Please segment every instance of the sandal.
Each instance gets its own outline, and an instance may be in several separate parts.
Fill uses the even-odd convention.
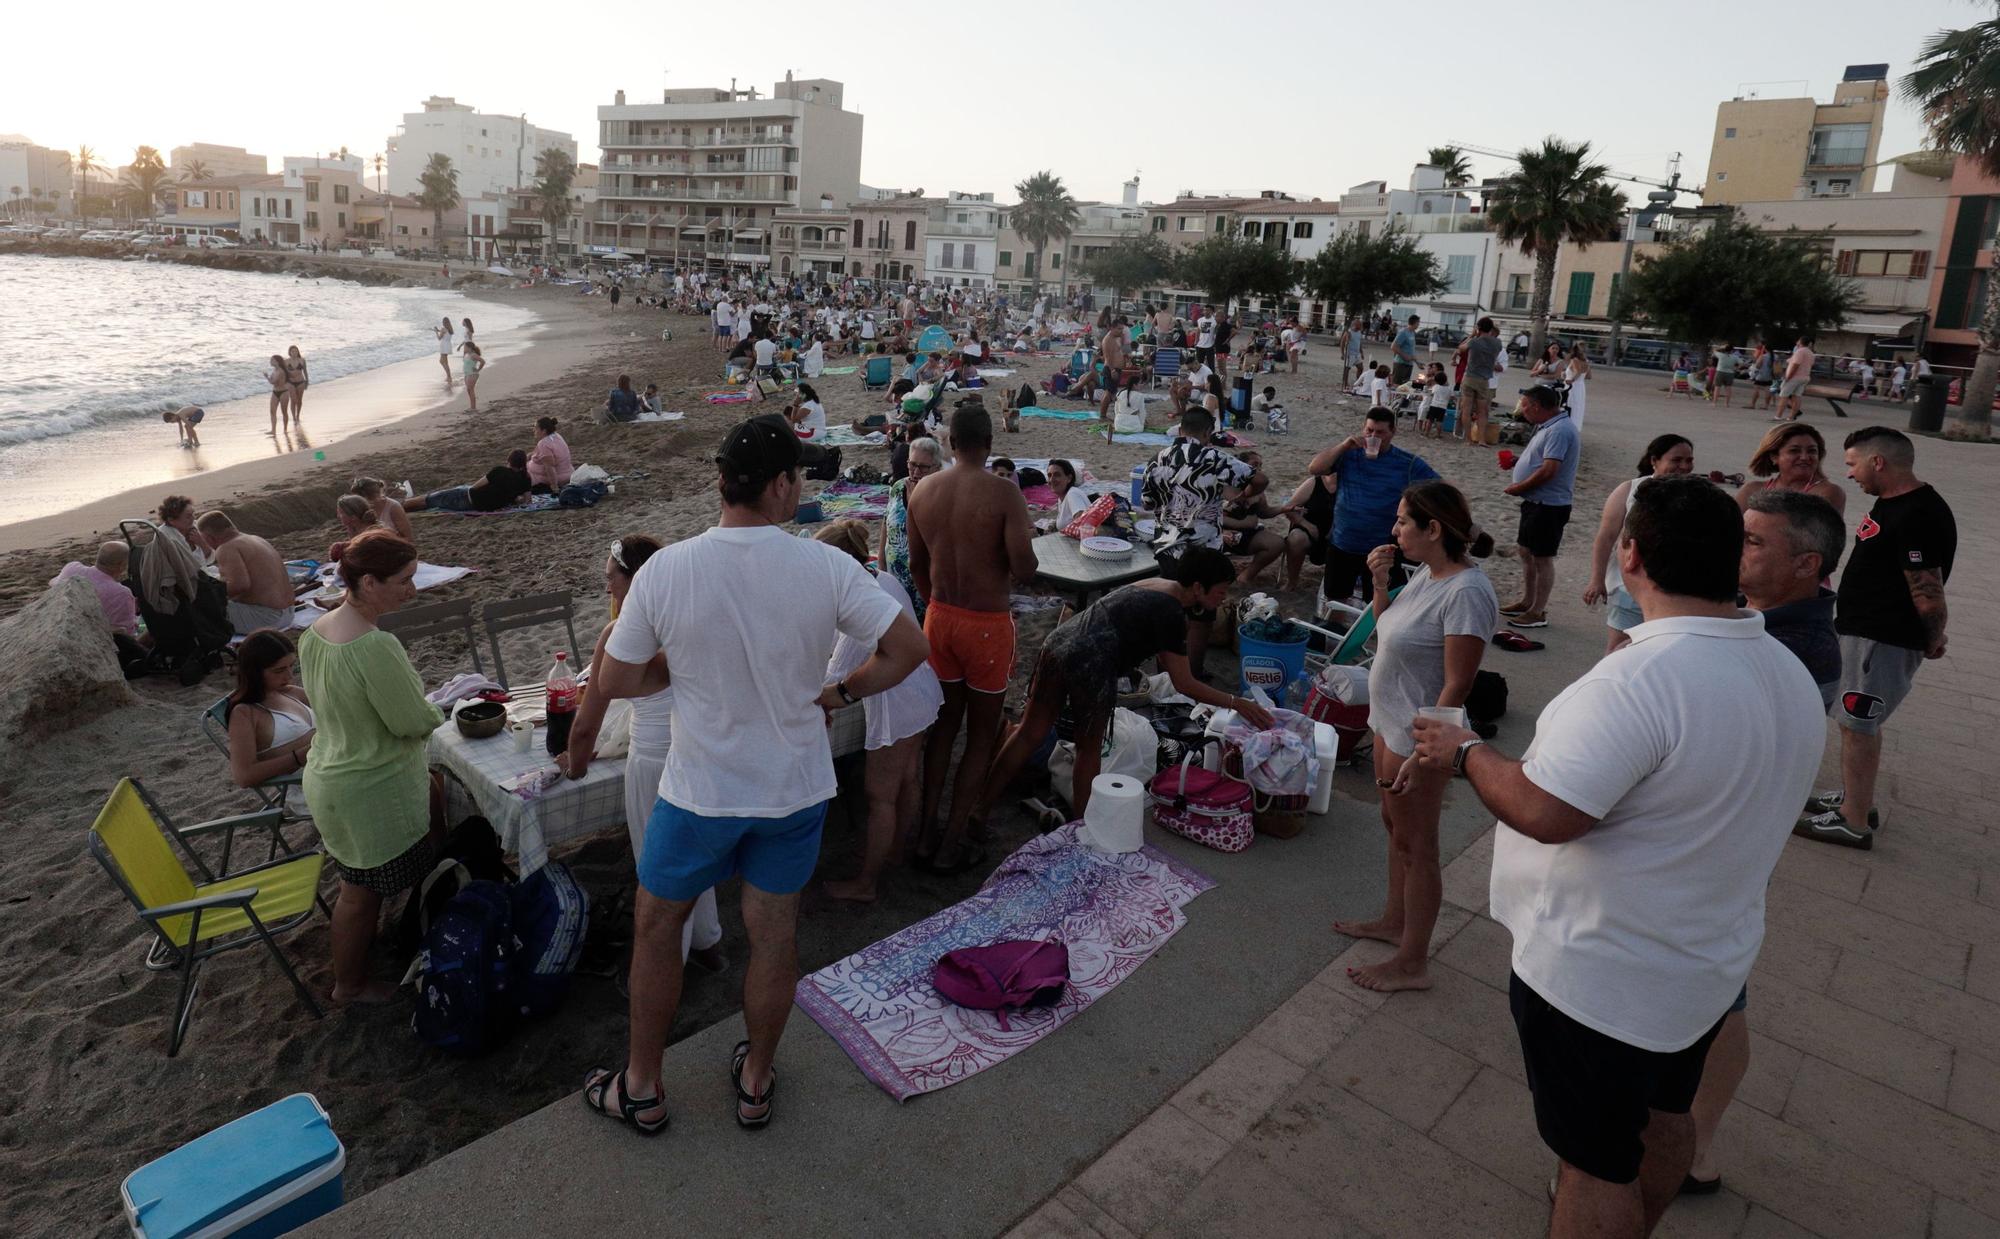
[[[1544,643],[1530,639],[1518,632],[1510,630],[1503,630],[1496,633],[1492,639],[1493,643],[1511,652],[1532,652],[1547,648]]]
[[[772,1099],[775,1093],[776,1073],[773,1067],[770,1081],[762,1094],[752,1095],[743,1088],[741,1077],[751,1044],[746,1040],[738,1043],[733,1051],[730,1074],[736,1094],[735,1118],[738,1125],[748,1130],[759,1130],[769,1125],[772,1115]],[[746,1117],[743,1112],[744,1106],[761,1107],[764,1112],[756,1118]]]
[[[587,1078],[583,1098],[587,1107],[600,1114],[624,1122],[644,1136],[655,1136],[666,1131],[670,1124],[670,1115],[664,1114],[650,1122],[637,1117],[640,1111],[658,1108],[664,1103],[661,1097],[633,1098],[624,1091],[624,1072],[600,1067],[594,1069]],[[618,1090],[618,1100],[615,1112],[607,1103],[611,1087],[615,1083]]]

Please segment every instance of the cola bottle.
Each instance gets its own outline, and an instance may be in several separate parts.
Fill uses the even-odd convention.
[[[546,749],[551,756],[560,756],[566,750],[579,699],[579,687],[573,670],[568,664],[568,652],[556,652],[554,665],[546,680],[546,722],[547,728]]]

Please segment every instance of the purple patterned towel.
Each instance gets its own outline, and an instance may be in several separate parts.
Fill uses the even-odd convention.
[[[1182,906],[1215,883],[1151,846],[1126,854],[1105,854],[1078,841],[1079,822],[1027,842],[998,867],[977,894],[801,980],[795,994],[796,1003],[837,1041],[866,1075],[898,1101],[962,1081],[1026,1048],[1070,1020],[1128,976],[1185,923]],[[1060,940],[1069,951],[1071,981],[1063,1000],[1047,1008],[997,1013],[960,1008],[938,996],[931,981],[934,965],[947,952],[1002,940]]]

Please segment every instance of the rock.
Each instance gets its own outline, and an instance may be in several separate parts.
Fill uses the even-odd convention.
[[[122,673],[107,624],[93,589],[86,580],[74,578],[58,583],[24,609],[0,621],[0,752],[34,744],[136,700]]]

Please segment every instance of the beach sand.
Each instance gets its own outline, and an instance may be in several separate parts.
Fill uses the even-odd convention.
[[[410,1033],[408,1003],[308,1018],[271,961],[245,950],[208,965],[186,1045],[175,1060],[164,1055],[175,981],[144,972],[139,926],[86,849],[87,827],[119,776],[137,776],[175,817],[190,822],[254,808],[197,729],[198,713],[231,686],[220,673],[191,689],[155,677],[136,684],[140,704],[12,754],[0,769],[0,983],[12,997],[0,1017],[0,1074],[13,1083],[0,1099],[0,1233],[29,1234],[119,1230],[117,1183],[130,1169],[231,1118],[297,1090],[317,1093],[347,1146],[349,1199],[577,1089],[588,1067],[623,1060],[626,1006],[612,977],[622,972],[630,933],[632,862],[623,831],[559,851],[594,899],[585,968],[562,1011],[472,1062],[425,1050]],[[546,325],[533,347],[494,370],[476,419],[455,403],[330,448],[328,463],[298,472],[294,457],[196,478],[178,486],[295,557],[320,557],[339,529],[329,516],[348,476],[368,473],[428,489],[475,479],[512,447],[529,445],[535,417],[557,415],[576,458],[622,475],[617,494],[593,509],[485,519],[417,516],[418,547],[428,562],[471,565],[480,571],[423,598],[492,601],[549,590],[573,590],[586,645],[606,618],[601,564],[613,538],[636,531],[676,540],[701,532],[718,514],[711,455],[725,430],[755,406],[706,404],[722,370],[702,320],[550,289],[490,294],[525,299]],[[891,869],[879,904],[864,908],[835,903],[808,887],[800,930],[800,964],[809,972],[973,892],[983,872],[948,879]],[[1267,376],[1291,411],[1290,435],[1251,432],[1282,500],[1314,451],[1359,429],[1363,402],[1337,395],[1337,354],[1317,346],[1298,375]],[[0,557],[0,614],[34,597],[66,558],[85,557],[97,531],[158,502],[151,493],[0,533],[15,550]],[[998,434],[997,455],[1080,459],[1105,480],[1122,479],[1157,448],[1108,444],[1085,423],[1028,420],[1019,435]],[[1514,511],[1492,449],[1422,441],[1407,430],[1397,437],[1469,492],[1479,521],[1509,543]],[[675,1036],[688,1035],[736,1010],[745,950],[734,889],[721,892],[729,973],[691,973]],[[688,413],[679,424],[608,426],[594,416],[617,373],[660,384],[666,407]],[[1559,590],[1569,597],[1595,509],[1629,466],[1587,452]],[[859,858],[859,817],[834,809],[819,876],[847,876]],[[311,987],[328,985],[326,923],[318,919],[283,943]],[[816,386],[836,424],[880,405],[854,375],[824,377]],[[427,682],[469,667],[455,642],[432,639],[411,649]],[[537,667],[564,639],[550,629],[511,634],[509,664]],[[1055,612],[1023,617],[1014,698]],[[1002,390],[1052,374],[1060,360],[1034,357],[988,389],[995,410]],[[994,819],[996,861],[1031,832],[1025,816],[1010,809]],[[1518,588],[1516,565],[1500,556],[1486,565],[1504,597]],[[1311,568],[1287,611],[1307,615],[1319,573]],[[1209,661],[1211,680],[1234,681],[1234,656],[1218,650]],[[887,462],[885,449],[846,448],[844,463]],[[378,953],[377,974],[401,967]],[[1275,569],[1258,586],[1275,591]]]

